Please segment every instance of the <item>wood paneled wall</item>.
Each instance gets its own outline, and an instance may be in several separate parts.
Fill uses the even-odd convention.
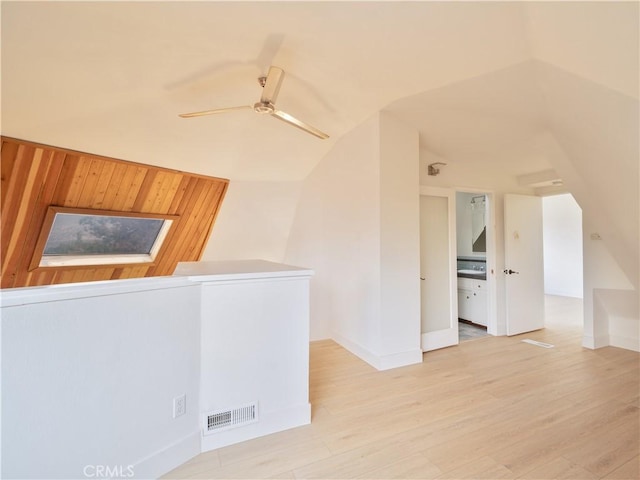
[[[171,275],[179,261],[199,261],[210,234],[228,186],[228,180],[187,173],[42,145],[2,136],[1,159],[1,208],[0,252],[1,256],[1,287],[6,288],[102,280]],[[179,219],[173,225],[153,265],[40,268],[29,272],[30,265],[48,206],[61,206],[127,212],[178,215]]]

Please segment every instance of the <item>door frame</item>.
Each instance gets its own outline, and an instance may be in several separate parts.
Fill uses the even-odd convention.
[[[506,332],[499,331],[497,317],[497,294],[496,243],[496,196],[494,191],[481,188],[469,187],[455,187],[454,192],[482,194],[486,196],[486,228],[486,264],[487,276],[486,280],[487,292],[487,333],[494,336],[504,335]],[[456,283],[456,288],[454,292],[457,311],[457,265],[455,265],[453,272]],[[454,218],[457,223],[456,195],[454,193]],[[457,242],[454,235],[454,258],[457,258]]]
[[[450,324],[452,328],[425,333],[421,333],[421,350],[427,351],[458,344],[458,331],[457,327],[458,317],[457,286],[457,254],[455,190],[448,188],[425,186],[420,186],[420,196],[428,196],[443,197],[447,198],[448,218],[448,227],[449,243],[448,247],[450,280],[449,284],[450,320]]]

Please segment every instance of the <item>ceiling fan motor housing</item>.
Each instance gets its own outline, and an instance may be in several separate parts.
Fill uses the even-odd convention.
[[[271,114],[273,113],[275,109],[273,104],[272,103],[264,102],[256,102],[253,107],[255,112],[261,114]]]

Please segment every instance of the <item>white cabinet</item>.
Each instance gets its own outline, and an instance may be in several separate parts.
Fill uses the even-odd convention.
[[[458,317],[465,320],[472,321],[473,313],[473,291],[470,289],[462,288],[458,287]]]
[[[479,280],[468,278],[464,278],[458,277],[458,317],[483,326],[487,326],[487,312],[486,287],[486,280]]]

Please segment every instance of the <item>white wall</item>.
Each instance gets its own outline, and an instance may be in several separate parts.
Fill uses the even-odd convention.
[[[311,407],[309,400],[309,279],[313,272],[303,269],[260,261],[238,262],[186,262],[181,265],[179,274],[186,274],[191,268],[199,270],[190,280],[202,282],[201,365],[201,383],[200,412],[203,418],[210,413],[234,409],[257,401],[259,421],[238,428],[215,432],[202,437],[202,450],[206,451],[264,435],[311,423]],[[236,279],[230,272],[239,272]]]
[[[640,164],[638,160],[640,153],[640,105],[637,98],[627,96],[540,62],[537,66],[539,81],[545,85],[546,104],[549,122],[552,133],[543,147],[565,185],[582,209],[583,217],[593,226],[591,231],[585,230],[585,236],[595,232],[600,234],[603,243],[609,250],[613,258],[635,288],[639,288],[640,248],[640,195],[639,190]]]
[[[635,295],[637,306],[637,294],[629,280],[617,264],[606,244],[601,240],[592,239],[590,233],[598,231],[591,222],[583,217],[584,238],[583,242],[584,264],[584,332],[583,345],[589,348],[599,348],[610,344],[610,326],[608,320],[607,303],[598,303],[597,299],[599,290],[625,290]],[[638,321],[636,312],[635,322]],[[612,333],[616,336],[616,332]]]
[[[231,181],[209,241],[202,257],[203,261],[214,260],[261,259],[278,262],[283,261],[289,235],[301,189],[301,182],[253,182]]]
[[[545,294],[583,298],[582,211],[570,194],[543,197],[543,227],[544,261]]]
[[[310,423],[309,374],[308,298],[310,270],[262,261],[246,262],[186,262],[180,265],[178,276],[2,290],[2,478],[157,478],[201,452]],[[257,401],[258,422],[201,435],[204,415],[212,410],[233,409]],[[173,399],[186,394],[186,414],[173,418]]]
[[[85,478],[85,473],[96,473],[92,466],[120,467],[128,476],[130,464],[136,478],[154,478],[173,468],[199,452],[198,410],[200,359],[199,288],[182,280],[162,278],[101,283],[82,287],[85,294],[77,300],[77,285],[47,287],[58,299],[50,300],[38,295],[41,303],[7,305],[9,293],[3,292],[2,325],[2,478]],[[186,415],[172,419],[173,398],[186,393],[187,404]],[[11,295],[26,291],[26,303],[35,300],[28,296],[31,289],[13,289]],[[68,300],[62,299],[66,291],[70,293]]]
[[[376,367],[382,369],[420,361],[419,258],[418,134],[385,114],[379,113],[342,138],[305,181],[288,245],[286,262],[310,267],[316,272],[311,289],[311,339],[332,338]]]
[[[615,289],[593,289],[593,296],[594,312],[593,316],[595,324],[602,327],[599,332],[600,334],[595,341],[610,345],[640,352],[640,337],[639,306],[637,293],[633,290]]]
[[[357,338],[359,343],[370,348],[377,333],[371,326],[379,323],[378,309],[380,276],[379,264],[380,250],[380,194],[379,189],[380,167],[376,160],[379,156],[379,130],[378,117],[374,116],[341,139],[304,182],[289,240],[285,262],[294,265],[303,265],[316,271],[311,283],[311,340],[332,338],[334,332],[348,338]]]
[[[422,362],[422,353],[420,349],[420,208],[419,169],[419,144],[417,131],[396,120],[392,115],[382,112],[380,116],[380,241],[381,255],[380,259],[381,275],[381,324],[379,354],[384,357],[388,356],[400,358],[406,355],[406,363]]]

